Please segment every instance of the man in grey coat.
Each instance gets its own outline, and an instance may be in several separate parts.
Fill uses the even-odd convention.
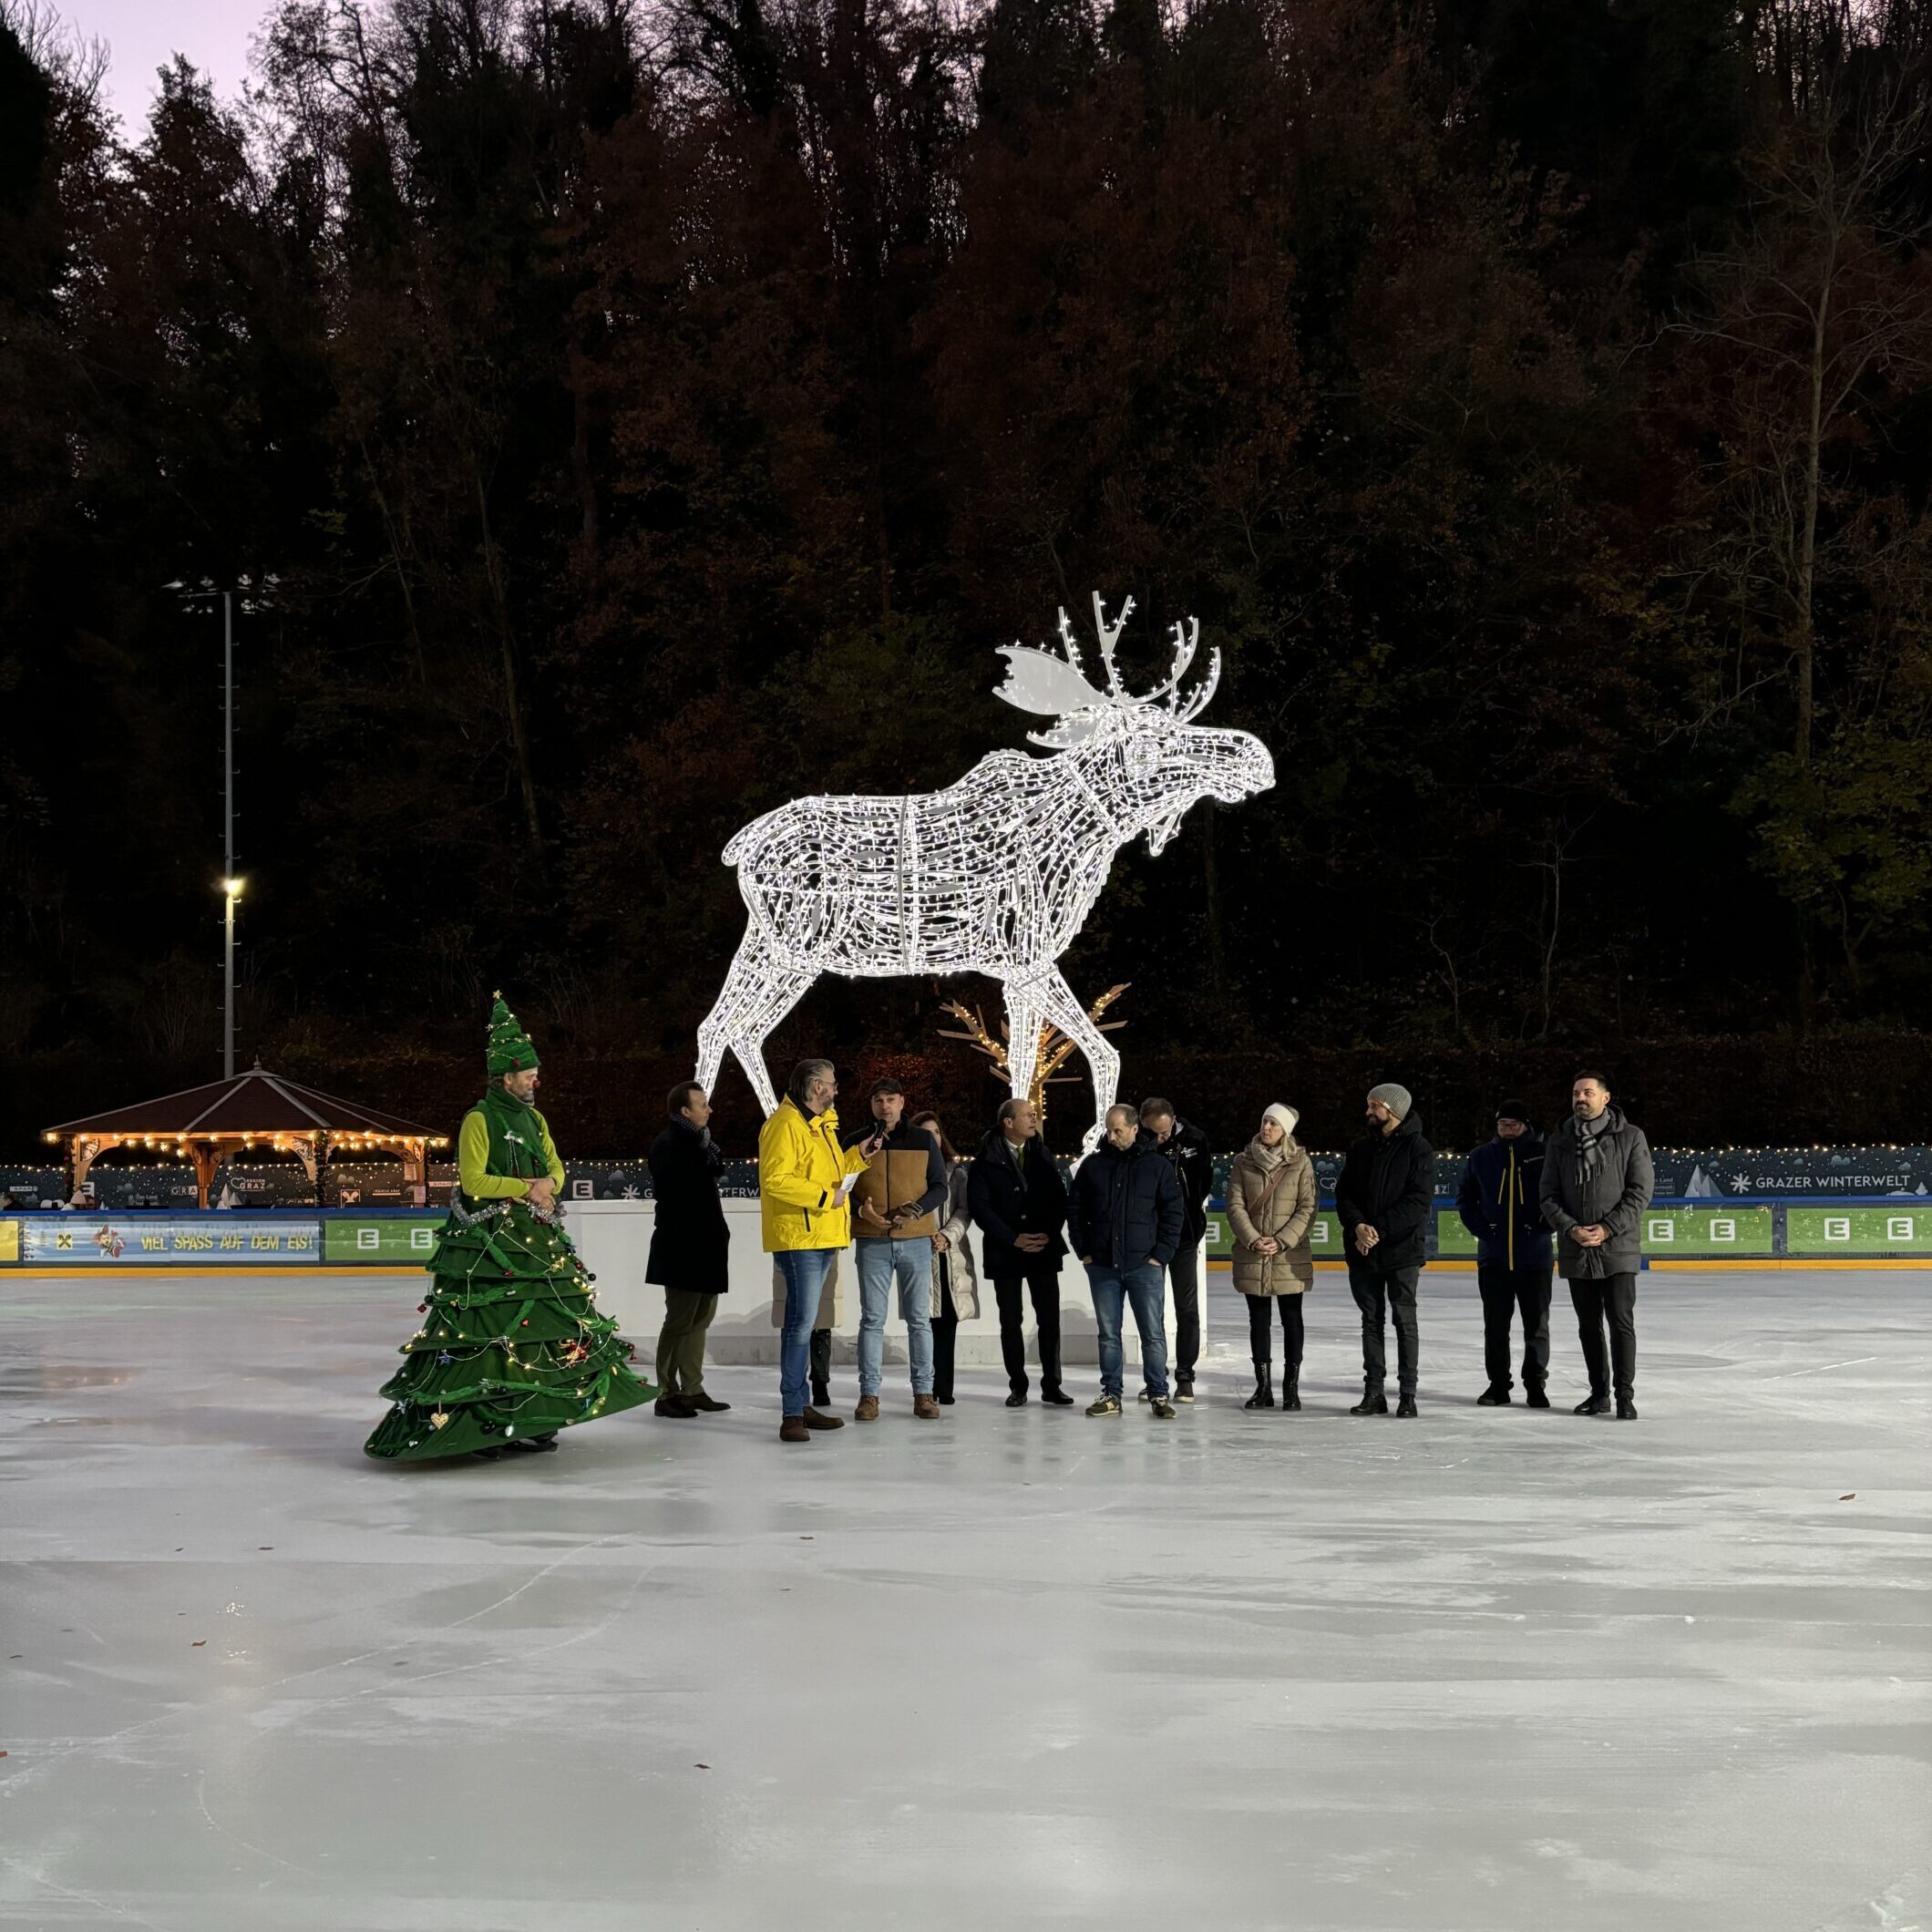
[[[1654,1193],[1654,1169],[1647,1138],[1613,1103],[1608,1084],[1599,1074],[1587,1071],[1574,1081],[1570,1116],[1548,1137],[1539,1195],[1543,1218],[1558,1236],[1557,1269],[1569,1283],[1591,1393],[1573,1413],[1592,1415],[1608,1413],[1613,1385],[1618,1419],[1637,1419],[1634,1401],[1636,1276],[1641,1262],[1640,1223]],[[1608,1350],[1603,1334],[1607,1317],[1609,1329]]]

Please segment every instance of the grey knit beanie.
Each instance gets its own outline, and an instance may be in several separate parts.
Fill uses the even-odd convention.
[[[1299,1111],[1279,1102],[1269,1105],[1264,1112],[1263,1120],[1274,1120],[1282,1129],[1284,1136],[1292,1136],[1299,1121]]]
[[[1368,1100],[1379,1102],[1399,1119],[1405,1119],[1412,1108],[1413,1101],[1409,1089],[1393,1083],[1384,1083],[1372,1088],[1367,1096]]]

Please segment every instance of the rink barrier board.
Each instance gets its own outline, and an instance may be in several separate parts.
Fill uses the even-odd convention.
[[[338,1209],[303,1213],[234,1210],[33,1213],[0,1218],[0,1268],[63,1272],[185,1268],[204,1271],[316,1268],[410,1272],[428,1263],[445,1215],[438,1209]],[[1782,1260],[1932,1262],[1932,1197],[1870,1200],[1659,1200],[1644,1212],[1643,1246],[1647,1267],[1661,1262],[1767,1264]],[[1437,1201],[1427,1247],[1430,1261],[1444,1266],[1474,1265],[1475,1244],[1451,1204]],[[1331,1202],[1321,1205],[1311,1229],[1310,1247],[1316,1262],[1345,1265],[1341,1223]],[[1207,1249],[1209,1266],[1227,1265],[1231,1259],[1231,1233],[1221,1204],[1210,1202]]]
[[[1784,1148],[1687,1148],[1652,1146],[1657,1187],[1661,1199],[1711,1206],[1778,1200],[1804,1204],[1874,1202],[1932,1196],[1932,1145],[1875,1144]],[[396,1161],[334,1161],[324,1172],[323,1198],[298,1162],[242,1160],[221,1165],[214,1193],[232,1192],[239,1211],[313,1214],[324,1210],[372,1211],[446,1207],[457,1174],[450,1161],[429,1164],[427,1201],[408,1201]],[[159,1157],[139,1167],[98,1163],[89,1175],[106,1212],[197,1212],[198,1181],[191,1162]],[[566,1161],[565,1196],[570,1200],[632,1201],[651,1197],[647,1164],[642,1158]],[[65,1198],[72,1184],[61,1164],[0,1164],[0,1190],[41,1205],[0,1212],[48,1211]],[[727,1160],[719,1179],[726,1199],[756,1197],[756,1160]],[[1452,1200],[1462,1178],[1464,1154],[1439,1150],[1434,1158],[1434,1188],[1439,1201]],[[1319,1194],[1331,1198],[1344,1156],[1310,1148]],[[1233,1153],[1216,1155],[1214,1195],[1224,1194]]]

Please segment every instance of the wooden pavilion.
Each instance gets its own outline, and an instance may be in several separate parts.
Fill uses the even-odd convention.
[[[66,1143],[70,1190],[78,1190],[96,1158],[116,1147],[135,1147],[192,1158],[200,1207],[207,1208],[213,1178],[222,1161],[259,1150],[292,1153],[300,1158],[313,1186],[332,1152],[390,1153],[401,1160],[405,1186],[426,1184],[429,1149],[447,1147],[449,1139],[410,1122],[320,1092],[263,1069],[259,1064],[240,1075],[45,1129],[42,1137],[47,1145]]]

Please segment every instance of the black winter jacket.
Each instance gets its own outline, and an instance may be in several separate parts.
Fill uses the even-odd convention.
[[[1515,1269],[1548,1270],[1552,1260],[1552,1235],[1543,1218],[1540,1193],[1546,1144],[1541,1136],[1526,1132],[1510,1141],[1498,1136],[1473,1151],[1465,1159],[1457,1205],[1462,1222],[1477,1239],[1478,1262]]]
[[[1074,1253],[1086,1262],[1123,1269],[1152,1260],[1164,1268],[1173,1259],[1184,1238],[1185,1204],[1173,1166],[1151,1139],[1145,1137],[1125,1150],[1104,1141],[1076,1168],[1070,1194],[1066,1232]]]
[[[997,1128],[986,1136],[969,1171],[968,1197],[971,1220],[981,1231],[983,1273],[988,1279],[1013,1279],[1063,1259],[1068,1250],[1061,1234],[1067,1214],[1067,1190],[1053,1156],[1037,1135],[1026,1144],[1023,1171],[1014,1160],[1002,1134]],[[1018,1250],[1012,1244],[1022,1233],[1043,1233],[1051,1237],[1045,1248],[1035,1254]]]
[[[671,1289],[701,1293],[724,1292],[727,1287],[729,1229],[718,1194],[717,1179],[724,1159],[708,1136],[675,1119],[656,1137],[648,1157],[655,1203],[645,1280]]]
[[[1214,1156],[1208,1136],[1198,1128],[1177,1116],[1168,1140],[1163,1144],[1144,1127],[1141,1131],[1141,1143],[1155,1148],[1170,1166],[1178,1183],[1184,1208],[1184,1228],[1180,1246],[1197,1245],[1205,1235],[1207,1224],[1207,1202],[1212,1191],[1214,1180]]]
[[[1343,1230],[1347,1262],[1351,1269],[1382,1275],[1424,1264],[1426,1231],[1434,1200],[1434,1154],[1422,1131],[1419,1115],[1413,1112],[1391,1132],[1371,1131],[1351,1146],[1335,1192],[1335,1202]],[[1364,1256],[1357,1251],[1354,1230],[1364,1222],[1375,1228],[1380,1239]]]

